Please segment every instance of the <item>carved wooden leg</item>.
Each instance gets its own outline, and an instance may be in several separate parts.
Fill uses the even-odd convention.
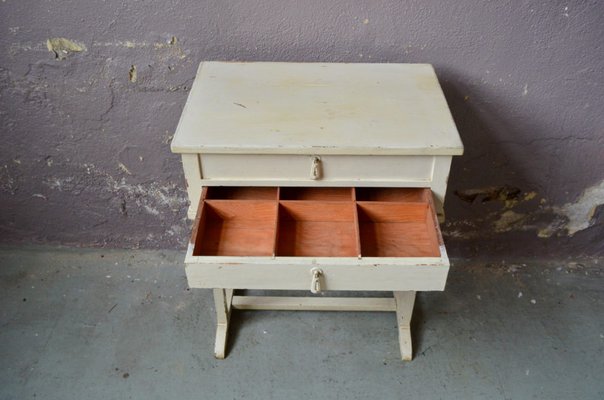
[[[413,353],[411,336],[410,325],[415,299],[416,291],[398,291],[394,293],[396,305],[397,322],[399,333],[399,340],[401,355],[403,360],[408,361],[412,360]]]
[[[225,359],[226,347],[229,323],[231,311],[231,305],[233,294],[233,289],[213,289],[216,313],[216,322],[217,326],[216,333],[215,349],[214,351],[216,359]]]

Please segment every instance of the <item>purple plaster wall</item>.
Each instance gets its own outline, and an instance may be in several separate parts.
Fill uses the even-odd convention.
[[[434,64],[467,149],[463,157],[455,159],[450,178],[444,230],[451,254],[459,257],[480,254],[604,254],[604,92],[604,3],[596,1],[339,1],[107,1],[103,2],[6,0],[0,3],[0,241],[10,243],[32,242],[125,247],[183,247],[190,227],[185,218],[186,198],[180,160],[169,152],[169,143],[200,60],[260,60],[350,62],[424,62]],[[48,50],[47,39],[64,38],[68,41],[50,43],[53,51]]]

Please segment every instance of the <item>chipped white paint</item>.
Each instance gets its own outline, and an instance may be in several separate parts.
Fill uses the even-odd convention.
[[[571,203],[567,203],[560,207],[553,207],[554,211],[559,214],[565,216],[568,220],[565,226],[569,236],[573,236],[574,234],[591,226],[593,217],[596,209],[598,206],[604,204],[604,179],[598,184],[590,187],[585,190],[576,202]]]
[[[523,87],[522,96],[526,96],[528,93],[528,84],[525,84]]]

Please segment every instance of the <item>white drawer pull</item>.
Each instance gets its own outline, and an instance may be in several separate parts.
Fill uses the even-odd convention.
[[[312,268],[310,272],[312,273],[311,285],[310,289],[311,293],[316,294],[321,292],[321,283],[320,281],[323,274],[322,270],[318,268]]]
[[[319,179],[321,176],[321,162],[320,157],[316,156],[312,156],[311,166],[310,179],[315,180]]]

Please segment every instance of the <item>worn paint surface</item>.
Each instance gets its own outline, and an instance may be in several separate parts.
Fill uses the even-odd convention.
[[[253,1],[236,4],[216,2],[184,2],[167,9],[164,2],[153,1],[142,5],[112,0],[96,5],[51,1],[34,5],[8,0],[0,3],[0,130],[3,138],[0,150],[0,242],[44,242],[132,247],[184,247],[187,240],[186,196],[179,158],[169,152],[169,143],[200,60],[256,60],[350,62],[431,62],[435,67],[465,145],[465,156],[453,160],[446,208],[447,222],[443,228],[449,252],[453,255],[575,253],[604,253],[604,226],[602,186],[604,180],[603,57],[599,46],[604,33],[604,6],[599,2],[493,2],[478,5],[474,2],[409,2],[379,1],[370,3]]]

